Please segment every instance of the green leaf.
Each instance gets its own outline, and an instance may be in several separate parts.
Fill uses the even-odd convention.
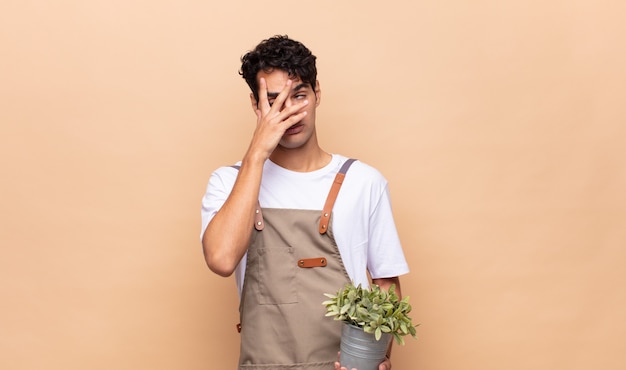
[[[346,304],[342,306],[339,312],[342,314],[345,314],[351,307],[352,306],[348,303],[346,303]]]
[[[400,324],[400,328],[403,334],[404,332],[404,334],[408,333],[408,329],[406,324],[405,322],[401,322]]]

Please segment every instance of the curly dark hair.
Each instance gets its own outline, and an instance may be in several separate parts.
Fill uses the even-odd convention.
[[[270,72],[275,69],[286,71],[290,77],[298,77],[305,83],[309,84],[315,90],[317,71],[315,62],[317,57],[312,54],[310,50],[301,43],[291,39],[285,35],[277,35],[261,42],[253,50],[246,53],[241,59],[242,64],[239,74],[243,77],[250,88],[257,102],[259,101],[258,90],[257,75],[259,71]]]

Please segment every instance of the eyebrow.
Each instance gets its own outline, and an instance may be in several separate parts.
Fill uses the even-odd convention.
[[[292,87],[292,92],[295,92],[307,87],[308,86],[311,84],[305,83],[304,82],[297,85],[293,88]],[[267,94],[268,100],[269,98],[273,98],[275,99],[279,94],[279,92],[268,92]]]

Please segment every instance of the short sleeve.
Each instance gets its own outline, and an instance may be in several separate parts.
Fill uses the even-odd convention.
[[[389,190],[386,182],[385,185],[381,190],[378,201],[374,203],[369,221],[369,242],[368,249],[367,266],[372,278],[385,278],[399,276],[408,273],[409,269],[403,251],[396,228],[392,210]]]
[[[200,237],[201,239],[208,225],[217,212],[219,211],[228,197],[234,184],[237,174],[237,170],[232,167],[222,167],[211,174],[205,193],[202,199],[201,210],[201,230]]]

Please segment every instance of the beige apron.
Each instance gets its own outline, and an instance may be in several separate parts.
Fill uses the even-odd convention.
[[[239,370],[276,369],[333,370],[339,348],[341,332],[341,323],[325,316],[325,309],[322,303],[327,298],[322,294],[336,292],[350,280],[345,269],[330,226],[331,211],[346,172],[354,160],[348,160],[342,167],[336,177],[322,211],[287,209],[258,209],[256,222],[247,255],[246,270],[240,305],[241,333],[241,344]]]

